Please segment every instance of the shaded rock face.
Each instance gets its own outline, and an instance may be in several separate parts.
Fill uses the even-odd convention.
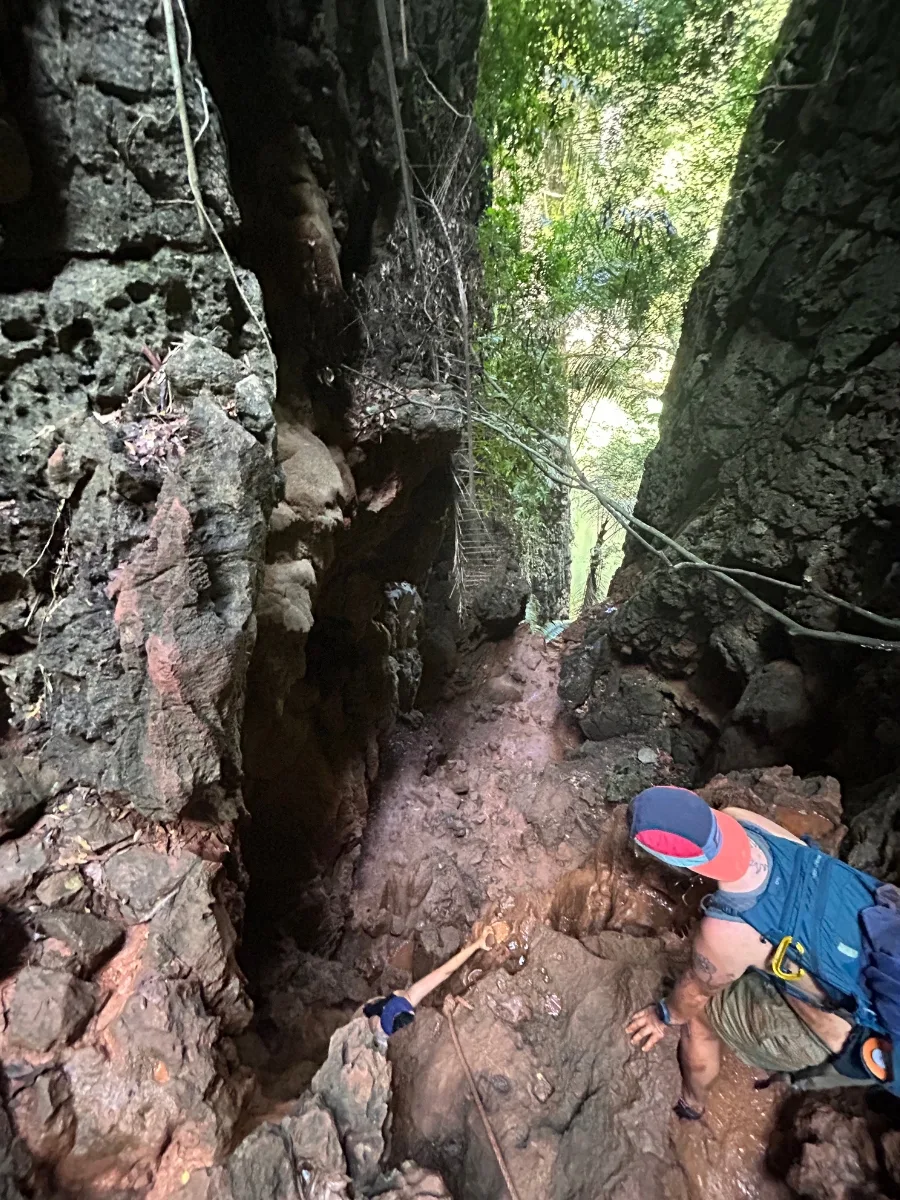
[[[437,702],[453,684],[457,671],[465,668],[466,661],[484,641],[498,641],[510,636],[524,619],[532,584],[522,571],[510,529],[497,520],[489,521],[481,531],[487,548],[480,554],[475,573],[458,572],[456,541],[458,532],[454,524],[448,524],[428,577],[424,598],[425,624],[422,641],[423,675],[419,703],[426,708]]]
[[[423,609],[415,581],[423,578],[440,534],[449,491],[446,460],[458,437],[457,424],[419,425],[414,412],[378,445],[356,444],[368,457],[357,467],[344,498],[348,529],[342,515],[332,540],[303,541],[310,527],[294,514],[290,528],[273,529],[259,617],[259,643],[250,678],[250,701],[244,734],[247,757],[247,797],[252,822],[246,844],[260,922],[282,921],[303,944],[323,946],[333,942],[342,924],[352,862],[346,853],[364,826],[370,788],[378,771],[378,742],[398,712],[412,709],[421,672],[418,644]],[[382,508],[364,500],[370,479],[404,481]]]
[[[889,1107],[866,1101],[864,1097],[833,1093],[834,1107],[825,1107],[814,1098],[798,1098],[785,1108],[791,1119],[773,1140],[771,1158],[774,1168],[785,1175],[794,1194],[814,1200],[851,1200],[851,1196],[875,1199],[895,1195],[900,1174],[899,1141],[896,1120]]]
[[[351,360],[355,346],[370,337],[379,381],[390,379],[393,367],[413,361],[406,307],[421,307],[405,233],[399,246],[390,235],[401,199],[398,150],[375,4],[329,4],[318,0],[280,0],[261,11],[235,0],[217,3],[194,0],[200,58],[228,129],[234,184],[243,215],[247,253],[262,282],[282,377],[280,396],[287,407],[302,414],[315,413],[316,430],[330,443],[343,432],[337,419],[350,401],[347,382],[336,378],[336,367]],[[407,41],[445,97],[460,110],[471,108],[476,80],[476,55],[484,12],[483,0],[456,0],[451,6],[420,0],[404,7]],[[395,65],[405,113],[409,155],[427,189],[450,138],[466,140],[423,79],[411,53],[405,64],[398,52]],[[400,272],[407,295],[395,297],[404,309],[383,308],[374,288],[362,323],[349,299],[376,259],[383,277]],[[484,201],[482,171],[476,166],[474,181],[462,189],[464,209],[474,222]],[[395,45],[402,44],[398,8],[386,6]],[[441,352],[451,351],[456,338],[444,312],[436,313],[448,340]],[[423,214],[421,255],[427,261],[432,233]],[[476,155],[463,168],[477,165],[478,145],[465,150]]]
[[[615,609],[586,615],[567,629],[561,640],[565,650],[560,669],[559,694],[564,708],[576,721],[585,740],[576,750],[578,756],[606,766],[601,783],[606,801],[626,802],[644,788],[658,784],[689,786],[708,768],[725,719],[722,709],[700,698],[687,681],[666,681],[645,666],[634,665],[614,651],[612,631]]]
[[[0,846],[0,899],[5,909],[3,1085],[15,1134],[5,1162],[36,1173],[28,1186],[61,1195],[163,1195],[173,1176],[210,1165],[228,1150],[250,1081],[229,1044],[251,1015],[234,957],[242,875],[231,823],[242,808],[240,732],[268,523],[278,492],[271,369],[221,256],[208,251],[185,195],[184,168],[163,28],[153,5],[103,4],[61,13],[50,5],[4,14],[4,96],[28,157],[30,181],[26,196],[4,183],[0,267],[0,380],[4,434],[0,462],[0,742],[3,842]],[[207,203],[230,239],[238,213],[228,186],[221,126],[214,112],[197,150]],[[185,65],[189,112],[197,130],[204,119],[196,68]],[[259,306],[257,282],[238,267],[243,290]]]
[[[791,6],[773,69],[751,120],[717,248],[691,297],[677,359],[665,394],[659,444],[648,461],[635,513],[709,561],[813,586],[805,596],[747,579],[741,581],[798,621],[815,628],[897,639],[897,628],[882,627],[815,594],[816,587],[888,616],[897,618],[897,383],[900,366],[896,175],[892,169],[898,83],[887,46],[898,31],[898,12],[887,0],[860,4],[846,23],[833,6],[799,0]],[[896,767],[897,656],[789,636],[784,628],[700,571],[669,573],[632,541],[612,590],[620,607],[614,623],[616,646],[670,676],[690,679],[707,699],[717,693],[732,717],[717,766],[724,770],[791,761],[802,770],[827,768],[847,782],[866,783]]]
[[[160,7],[107,0],[97,6],[11,5],[0,14],[0,421],[0,832],[4,1109],[0,1116],[0,1179],[7,1194],[136,1197],[345,1195],[377,1186],[398,1198],[445,1194],[440,1180],[410,1164],[389,1177],[380,1173],[389,1071],[361,1042],[352,1061],[372,1067],[371,1104],[349,1114],[340,1095],[307,1097],[279,1134],[268,1131],[230,1160],[254,1106],[254,1075],[237,1053],[253,1012],[236,954],[248,884],[239,827],[256,884],[245,939],[266,925],[268,896],[309,941],[335,936],[378,759],[378,739],[397,711],[412,708],[420,676],[421,585],[443,531],[459,417],[434,411],[414,386],[388,426],[366,419],[366,400],[339,373],[359,360],[360,327],[350,292],[386,245],[397,197],[397,160],[374,12],[299,2],[253,14],[243,5],[188,4],[196,62],[179,32],[186,99],[206,207],[235,259],[234,274],[200,227],[190,196]],[[470,103],[482,3],[406,6],[424,61],[459,105]],[[277,354],[277,382],[259,323],[248,314],[234,279],[261,319],[265,315]]]
[[[379,743],[397,714],[413,711],[422,671],[423,590],[446,528],[453,487],[450,460],[462,430],[453,384],[422,380],[413,348],[421,345],[422,280],[447,258],[441,227],[420,213],[419,267],[408,237],[391,233],[399,200],[397,144],[375,6],[288,2],[257,12],[240,3],[196,5],[199,53],[227,125],[246,251],[261,280],[278,359],[277,452],[285,489],[270,522],[244,733],[245,792],[250,819],[242,838],[251,879],[247,966],[262,970],[252,951],[285,931],[305,949],[334,947],[346,917],[354,860],[379,764]],[[418,3],[406,6],[407,34],[429,75],[453,104],[467,110],[474,100],[475,53],[483,12],[483,0],[461,0],[449,6]],[[397,63],[412,159],[422,165],[425,191],[441,165],[454,119],[410,61],[407,65]],[[481,202],[480,146],[466,135],[458,167],[462,212],[446,219],[474,221]],[[460,354],[454,299],[438,297],[435,318],[448,326],[441,353]],[[248,70],[259,83],[247,96]]]
[[[888,880],[900,878],[900,777],[894,773],[859,791],[854,797],[857,813],[851,823],[847,859],[856,867]]]

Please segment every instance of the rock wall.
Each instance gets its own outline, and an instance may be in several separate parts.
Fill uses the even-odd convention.
[[[185,94],[206,207],[234,262],[233,272],[191,204],[162,13],[152,1],[84,3],[11,4],[0,15],[0,420],[0,885],[4,1026],[0,1173],[9,1194],[128,1197],[293,1195],[299,1185],[373,1185],[377,1170],[357,1179],[336,1102],[306,1100],[290,1120],[336,1126],[342,1149],[299,1175],[309,1143],[268,1129],[223,1168],[253,1105],[254,1076],[237,1051],[253,1012],[236,946],[274,933],[273,918],[310,944],[327,944],[339,926],[382,733],[398,709],[411,708],[419,676],[420,585],[442,535],[460,424],[452,380],[441,394],[401,371],[407,325],[378,300],[381,283],[410,270],[407,243],[394,231],[399,163],[374,5],[190,3],[191,40],[178,19]],[[481,0],[406,4],[409,39],[419,58],[398,66],[413,155],[426,162],[442,130],[418,59],[455,105],[471,104]],[[398,1197],[438,1185],[411,1169],[394,1180]],[[272,1135],[287,1155],[284,1181],[266,1157]],[[481,183],[477,173],[463,203],[477,212]],[[264,320],[276,354],[277,380],[258,321]],[[423,217],[422,245],[434,255],[437,238]],[[375,385],[393,388],[387,413]]]
[[[4,125],[19,139],[18,184],[4,172],[0,282],[0,380],[4,434],[0,463],[0,598],[2,822],[0,881],[8,976],[2,984],[4,1089],[14,1125],[53,1194],[164,1194],[173,1174],[208,1165],[228,1148],[249,1082],[229,1045],[251,1015],[233,956],[243,874],[232,825],[242,806],[240,729],[268,526],[278,490],[270,366],[221,255],[209,249],[185,191],[185,168],[161,19],[153,4],[108,4],[7,8],[3,37]],[[238,213],[228,185],[221,124],[213,112],[196,149],[208,207],[227,239],[233,240]],[[197,131],[205,118],[199,76],[185,66],[189,113]],[[260,307],[255,278],[238,268],[243,290]]]
[[[664,399],[660,443],[648,460],[636,514],[711,562],[758,572],[807,589],[799,593],[744,579],[766,602],[812,628],[898,640],[898,406],[900,303],[897,230],[900,195],[894,150],[900,90],[889,48],[900,30],[896,5],[880,0],[847,6],[796,0],[788,15],[773,68],[763,84],[744,145],[717,249],[690,298],[680,347]],[[869,783],[897,765],[898,655],[795,636],[732,591],[698,571],[671,572],[632,539],[614,585],[614,643],[623,654],[683,681],[717,714],[722,726],[718,755],[706,770],[791,761],[801,770],[826,767],[848,784]],[[884,626],[822,598],[822,589],[893,620]]]
[[[452,494],[451,455],[461,439],[459,400],[444,362],[461,353],[444,227],[425,202],[418,206],[418,251],[394,215],[402,210],[396,133],[374,4],[340,6],[283,1],[260,13],[241,3],[198,5],[199,51],[227,125],[247,256],[261,279],[280,369],[276,418],[284,494],[271,519],[244,738],[248,822],[243,839],[251,877],[249,945],[259,951],[283,932],[307,948],[326,951],[335,945],[345,918],[354,859],[379,761],[379,741],[397,712],[412,708],[421,672],[417,642],[423,615],[420,593],[445,530]],[[439,195],[453,183],[460,197],[441,219],[469,241],[482,199],[481,144],[432,91],[437,86],[453,107],[468,110],[474,101],[475,57],[483,12],[482,0],[461,0],[449,7],[424,2],[405,6],[410,60],[397,59],[409,153],[423,195]],[[477,285],[477,265],[463,264]],[[247,74],[260,83],[247,93]]]
[[[574,643],[562,671],[561,696],[586,736],[581,755],[605,765],[605,798],[618,800],[651,783],[703,784],[722,771],[705,793],[714,804],[746,802],[746,789],[775,806],[767,811],[797,833],[808,832],[857,866],[893,882],[900,878],[896,711],[900,697],[897,651],[853,645],[853,636],[900,641],[897,396],[900,368],[897,218],[900,208],[895,150],[900,94],[889,47],[900,31],[897,6],[878,0],[850,6],[794,0],[750,123],[716,249],[688,304],[681,343],[665,395],[659,444],[648,460],[635,515],[706,561],[749,574],[738,578],[767,605],[807,627],[849,639],[826,641],[798,635],[703,570],[671,570],[632,537],[608,604],[568,631]],[[886,1096],[851,1097],[847,1091],[785,1101],[770,1144],[769,1167],[799,1197],[889,1196],[896,1188],[896,1108]],[[837,779],[792,778],[786,763],[803,775],[827,773]],[[844,824],[838,824],[838,781],[844,797]]]

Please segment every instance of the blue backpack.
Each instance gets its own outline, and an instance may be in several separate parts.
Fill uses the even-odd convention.
[[[745,826],[764,847],[769,855],[770,871],[764,891],[752,906],[744,910],[732,906],[721,892],[710,897],[706,912],[745,921],[774,947],[772,969],[786,991],[808,1001],[809,997],[791,987],[790,981],[806,970],[823,989],[833,1009],[852,1023],[888,1036],[893,1044],[893,1082],[884,1086],[900,1095],[900,891],[809,845],[773,835],[745,820]],[[886,901],[896,898],[893,907]]]
[[[860,919],[868,940],[868,962],[862,974],[873,1004],[892,1043],[892,1083],[884,1085],[894,1094],[900,1096],[900,891],[892,885],[880,885],[876,892],[876,905],[861,912]]]

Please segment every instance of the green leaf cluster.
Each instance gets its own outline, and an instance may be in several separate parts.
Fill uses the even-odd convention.
[[[503,414],[557,432],[571,427],[583,467],[613,482],[620,498],[634,498],[645,456],[655,441],[659,398],[674,353],[689,289],[711,253],[740,142],[787,0],[490,0],[489,18],[482,41],[477,119],[488,146],[492,172],[492,203],[481,224],[480,241],[492,317],[477,333],[479,349],[488,374],[501,385]],[[513,491],[522,525],[539,529],[552,497],[548,485],[522,452],[495,438],[480,439],[479,463],[488,476]],[[616,428],[597,434],[598,414],[609,413],[615,408]]]

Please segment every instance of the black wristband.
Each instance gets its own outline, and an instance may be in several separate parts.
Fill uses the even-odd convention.
[[[660,999],[655,1006],[656,1015],[664,1025],[669,1026],[673,1024],[672,1016],[668,1006],[664,999]]]

